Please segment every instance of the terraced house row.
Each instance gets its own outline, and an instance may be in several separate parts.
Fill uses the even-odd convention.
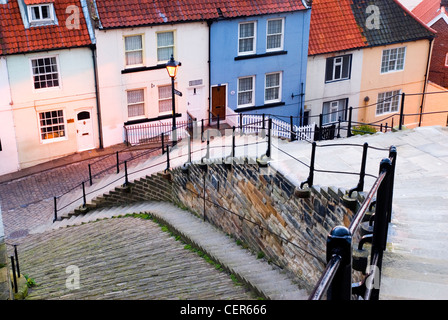
[[[239,114],[270,114],[294,118],[297,125],[312,123],[319,114],[324,114],[323,123],[330,123],[346,119],[349,107],[355,108],[353,121],[376,122],[397,111],[402,93],[421,92],[425,90],[432,43],[437,34],[395,0],[378,0],[373,7],[365,0],[317,0],[313,1],[275,0],[222,1],[218,0],[149,1],[135,0],[0,0],[0,164],[0,175],[73,153],[113,145],[125,141],[125,127],[185,120],[189,118],[219,120],[233,123]],[[165,68],[171,57],[180,64],[174,83],[177,94],[172,96],[172,81]],[[421,112],[423,104],[420,96],[406,99],[407,113]],[[409,126],[415,125],[415,119],[407,118]]]

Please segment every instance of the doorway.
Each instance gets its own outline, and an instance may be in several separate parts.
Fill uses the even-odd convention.
[[[91,111],[81,111],[77,113],[76,120],[77,139],[78,145],[78,151],[82,151],[94,149],[95,146],[94,141],[93,130],[93,126],[91,116]]]
[[[227,90],[226,85],[218,85],[220,86],[216,86],[212,87],[212,121],[216,121],[219,114],[219,118],[221,122],[221,120],[225,120],[226,114],[226,98]]]

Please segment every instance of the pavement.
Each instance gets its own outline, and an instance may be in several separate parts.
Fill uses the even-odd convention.
[[[393,212],[388,237],[388,244],[384,259],[380,295],[380,299],[448,299],[447,247],[448,213],[448,129],[440,127],[426,127],[392,133],[379,133],[369,136],[356,136],[348,139],[320,142],[316,152],[316,168],[321,171],[315,173],[314,185],[351,188],[357,185],[358,177],[353,174],[337,174],[333,171],[343,171],[347,173],[359,172],[362,152],[361,145],[365,142],[375,148],[369,149],[367,160],[367,173],[372,176],[366,177],[365,190],[369,190],[378,172],[380,160],[387,156],[387,150],[391,145],[395,145],[398,153],[394,193]],[[275,140],[270,167],[280,171],[297,185],[308,177],[311,145],[306,142],[289,142],[285,140]],[[25,236],[33,227],[47,223],[51,216],[51,202],[48,196],[46,200],[2,211],[6,235],[11,237],[12,232],[15,228],[17,239]],[[266,143],[259,138],[243,136],[238,141],[242,142],[236,151],[238,156],[250,155],[254,158],[262,156],[266,150]],[[210,143],[209,154],[216,159],[230,155],[231,137],[214,138]],[[163,170],[165,166],[161,156],[146,159],[138,164],[140,169],[134,171],[134,178],[158,170]],[[179,166],[186,162],[188,156],[185,146],[172,150],[172,166]],[[48,205],[49,213],[39,221],[27,224],[22,220],[36,216],[40,209],[33,206]],[[207,152],[203,144],[192,145],[192,161],[199,161]],[[13,181],[7,183],[8,187],[0,191],[1,197],[13,191]]]

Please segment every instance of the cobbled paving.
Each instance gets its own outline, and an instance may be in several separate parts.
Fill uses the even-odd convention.
[[[26,274],[33,278],[38,285],[30,289],[28,299],[85,299],[89,300],[142,299],[168,300],[187,299],[216,299],[245,300],[254,298],[253,294],[243,287],[235,284],[226,272],[220,271],[195,253],[185,249],[184,245],[165,232],[154,222],[137,218],[108,219],[36,235],[29,235],[28,231],[49,221],[53,215],[53,198],[76,187],[88,179],[88,164],[92,163],[94,174],[99,172],[103,175],[116,171],[116,158],[112,156],[105,156],[100,163],[95,159],[86,160],[52,169],[8,182],[0,184],[0,197],[6,240],[8,244],[18,244],[21,274]],[[69,272],[71,265],[79,269],[79,289],[73,289],[67,282],[70,276]],[[121,161],[145,152],[135,151],[122,156]],[[129,161],[130,165],[146,160],[148,156],[143,156],[135,160]]]

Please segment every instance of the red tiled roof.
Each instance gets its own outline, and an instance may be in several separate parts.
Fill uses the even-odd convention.
[[[305,8],[300,0],[179,0],[175,1],[169,0],[150,1],[134,0],[96,0],[99,17],[103,28],[111,28],[168,23],[191,21],[197,21],[222,17],[227,18],[233,18],[243,16],[247,16],[304,10]]]
[[[53,3],[56,1],[54,0],[24,0],[24,3],[27,5],[34,5],[48,3]]]
[[[365,39],[361,33],[351,9],[352,0],[314,0],[312,5],[309,42],[309,54],[311,55],[328,52],[340,51],[367,46]]]
[[[314,0],[311,13],[309,48],[309,55],[328,53],[349,50],[366,47],[376,46],[415,40],[433,38],[436,32],[428,27],[419,19],[396,0],[375,0],[374,5],[378,7],[379,15],[379,28],[370,28],[366,26],[368,17],[372,15],[367,9],[373,2],[369,0]]]
[[[416,16],[426,24],[427,24],[441,13],[441,5],[440,7],[441,1],[439,0],[423,0],[422,2],[415,7],[412,11],[412,13]]]
[[[54,0],[55,13],[58,20],[59,25],[32,26],[26,29],[21,16],[17,0],[9,0],[7,4],[0,4],[0,55],[4,55],[29,52],[47,50],[88,46],[91,42],[84,16],[79,3],[80,13],[80,29],[68,29],[66,26],[66,20],[72,13],[66,13],[66,7],[77,4],[72,0]],[[26,0],[30,2],[36,0]],[[43,4],[43,1],[38,2]]]

